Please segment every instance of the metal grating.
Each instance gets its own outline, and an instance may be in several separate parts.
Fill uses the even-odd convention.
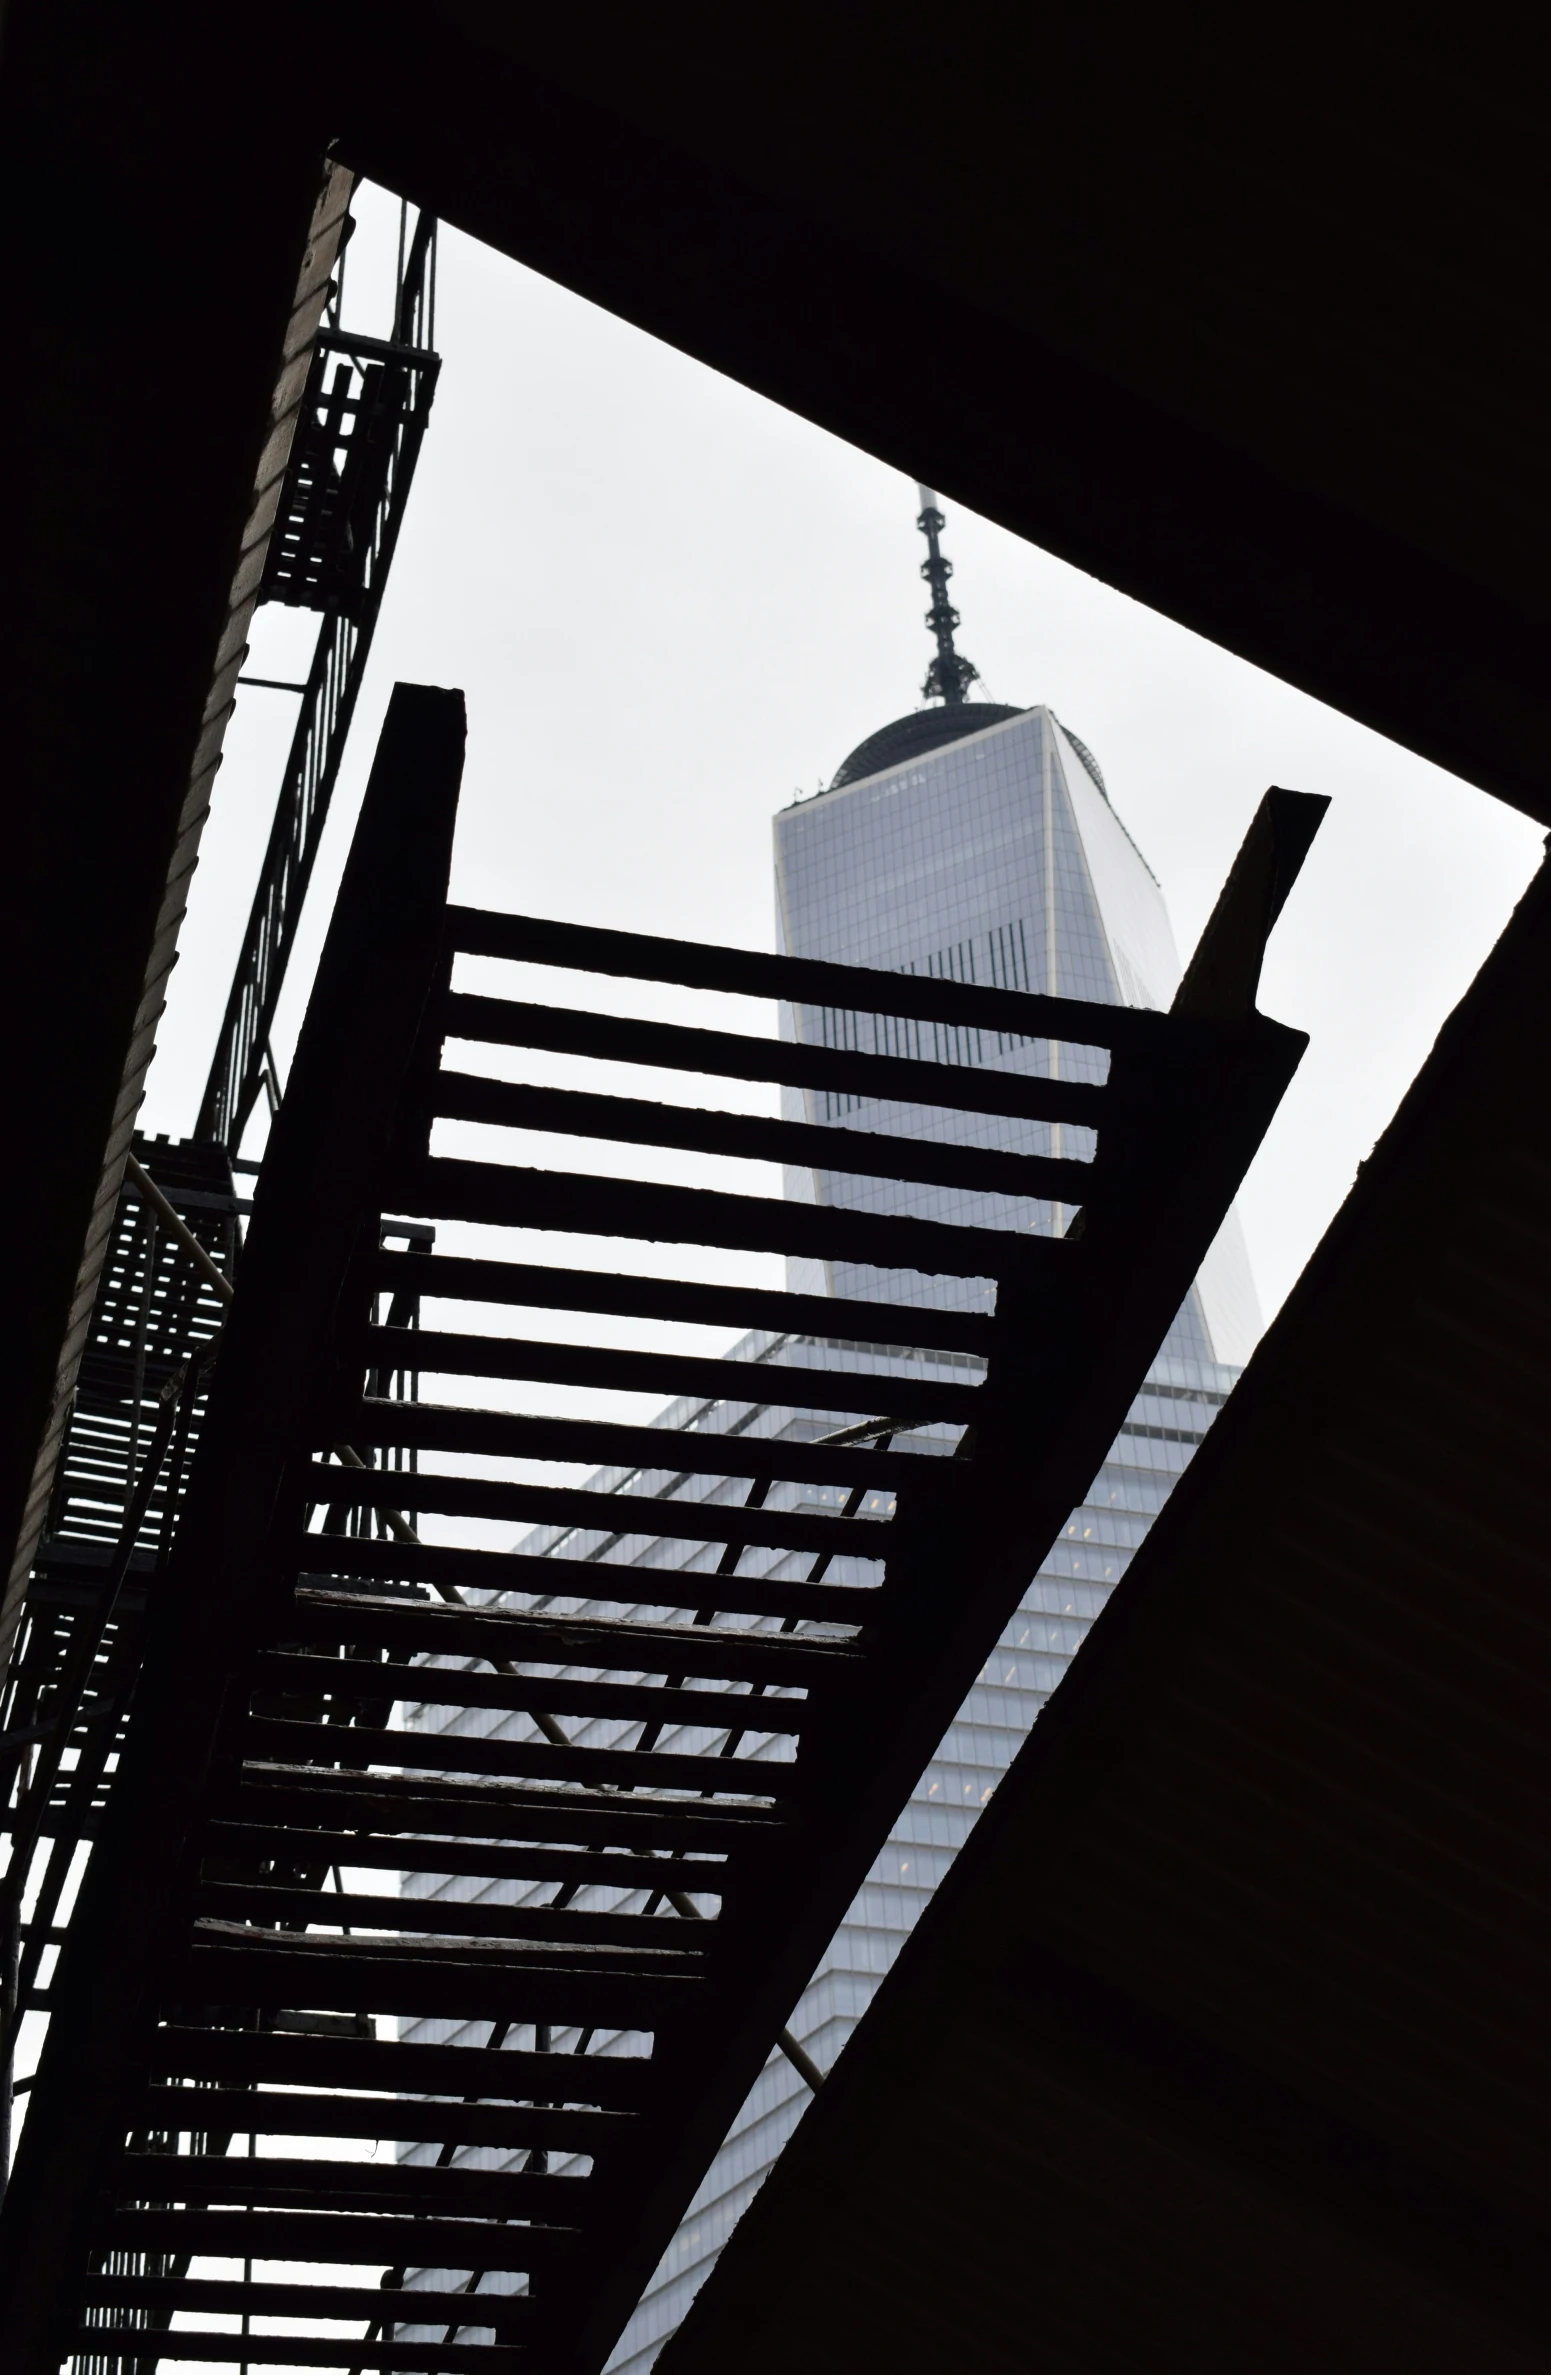
[[[7,2102],[19,2016],[46,2006],[39,1980],[78,1850],[95,1835],[121,1753],[141,1651],[148,1592],[166,1565],[207,1401],[212,1357],[224,1312],[220,1298],[149,1204],[125,1182],[106,1251],[47,1525],[28,1585],[17,1646],[0,1704],[0,1829],[9,1834],[9,1855],[0,1893],[0,1934],[17,1960],[0,2023],[0,2080]],[[220,1271],[234,1274],[239,1209],[224,1149],[137,1140],[134,1153]],[[47,1842],[24,1923],[21,1914],[35,1856]]]

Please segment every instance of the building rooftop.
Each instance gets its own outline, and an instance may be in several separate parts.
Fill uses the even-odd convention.
[[[868,736],[849,753],[827,788],[835,790],[865,777],[920,758],[989,727],[1022,714],[1019,708],[1003,704],[965,702],[923,708],[895,720]]]

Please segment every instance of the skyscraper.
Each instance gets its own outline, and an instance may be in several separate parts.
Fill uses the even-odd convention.
[[[1167,1006],[1180,972],[1161,890],[1111,805],[1097,760],[1047,707],[1022,710],[967,698],[977,671],[957,650],[937,502],[920,490],[935,652],[923,689],[928,704],[871,735],[845,760],[828,789],[781,812],[774,825],[778,945],[788,954],[893,970],[919,971],[1111,1004]],[[1114,1447],[929,1767],[795,2013],[791,2031],[828,2068],[1230,1388],[1260,1326],[1241,1236],[1231,1218],[1171,1330]],[[799,2117],[806,2088],[786,2059],[771,2058],[614,2355],[613,2367],[643,2375]],[[839,1421],[782,1406],[780,1371],[815,1359],[945,1377],[971,1356],[850,1345],[843,1305],[880,1288],[876,1275],[845,1263],[792,1261],[790,1284],[836,1301],[832,1339],[749,1337],[737,1351],[771,1369],[770,1403],[718,1416],[719,1425],[812,1439]],[[782,1014],[782,1030],[806,1041],[1040,1073],[1102,1064],[1099,1052],[919,1024],[905,1047],[882,1035],[902,1027],[865,1015],[804,1007]],[[975,1129],[982,1143],[1028,1153],[1085,1154],[1074,1125],[1042,1124],[858,1101],[786,1089],[789,1117],[929,1137]],[[830,1172],[788,1172],[786,1193],[803,1199],[1003,1227],[1030,1223],[997,1199]],[[651,1572],[705,1564],[706,1548],[652,1532],[649,1505],[635,1533],[541,1533],[522,1547],[579,1562],[577,1611],[587,1608],[585,1564],[601,1555],[640,1567],[642,1607],[652,1604]],[[662,1471],[600,1474],[597,1486],[645,1502],[682,1491],[667,1452]],[[991,1291],[973,1281],[890,1278],[894,1299],[967,1302]],[[705,1407],[682,1402],[660,1416],[666,1435],[704,1419]],[[1059,1233],[1070,1215],[1035,1206],[1033,1227]],[[945,1430],[920,1429],[908,1440],[922,1449]],[[731,1479],[713,1498],[741,1496]]]

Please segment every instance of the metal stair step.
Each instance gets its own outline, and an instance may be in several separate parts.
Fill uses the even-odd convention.
[[[498,2221],[299,2211],[158,2209],[119,2209],[102,2221],[101,2248],[113,2251],[324,2264],[349,2264],[373,2268],[425,2265],[456,2271],[483,2269],[539,2274],[560,2269],[574,2256],[580,2232]]]
[[[148,2062],[152,2075],[226,2084],[264,2084],[478,2099],[499,2104],[528,2101],[637,2113],[653,2101],[661,2076],[644,2054],[536,2052],[526,2049],[294,2035],[254,2030],[167,2025],[155,2031]]]
[[[663,1971],[644,1955],[640,1967],[587,1966],[585,1949],[571,1949],[567,1960],[544,1961],[511,1946],[464,1939],[380,1942],[257,1931],[201,1920],[195,1924],[181,1982],[201,2002],[274,2008],[305,2005],[309,2009],[634,2028],[684,2021],[706,1999],[707,1982],[692,1969]]]
[[[120,2197],[134,2202],[309,2210],[348,2209],[409,2211],[436,2216],[528,2220],[569,2230],[580,2222],[586,2178],[430,2163],[273,2157],[239,2151],[228,2154],[124,2153],[113,2184]]]
[[[454,1455],[540,1459],[714,1478],[828,1486],[842,1495],[863,1479],[886,1491],[907,1490],[937,1498],[961,1497],[972,1488],[972,1461],[950,1461],[935,1453],[877,1448],[869,1442],[844,1445],[794,1436],[723,1433],[704,1427],[672,1429],[578,1418],[465,1407],[437,1400],[388,1399],[369,1394],[341,1404],[330,1418],[337,1435],[356,1445],[401,1446]],[[394,1329],[396,1368],[409,1365],[423,1339],[418,1330]],[[892,1376],[879,1372],[879,1397],[886,1397]],[[879,1415],[894,1415],[892,1402],[880,1398]],[[766,1381],[787,1375],[762,1366]],[[475,1343],[499,1341],[479,1335]]]
[[[811,1582],[778,1574],[724,1575],[693,1567],[643,1569],[627,1562],[579,1561],[542,1555],[331,1535],[326,1556],[334,1576],[451,1586],[458,1591],[509,1595],[519,1603],[509,1612],[522,1615],[521,1600],[529,1596],[578,1597],[630,1606],[702,1607],[707,1584],[715,1582],[714,1603],[722,1613],[858,1625],[871,1621],[881,1605],[876,1585]],[[609,1529],[615,1542],[627,1538],[620,1525],[656,1508],[657,1501],[613,1496]],[[844,1555],[876,1559],[881,1537],[846,1546],[846,1538],[837,1534],[825,1538]],[[296,1564],[305,1571],[320,1559],[318,1534],[297,1537]],[[961,1464],[935,1457],[920,1464],[946,1470]],[[848,1523],[837,1516],[823,1523]]]
[[[520,1838],[726,1854],[789,1827],[776,1812],[758,1804],[708,1804],[700,1800],[557,1785],[550,1789],[502,1782],[356,1774],[329,1769],[249,1762],[232,1778],[239,1812],[298,1827],[297,1860],[307,1861],[304,1827],[311,1818],[342,1828],[416,1830],[507,1839]]]
[[[368,2350],[361,2339],[260,2335],[245,2337],[227,2332],[188,2330],[159,2331],[149,2338],[144,2328],[124,2326],[81,2327],[72,2348],[87,2363],[109,2360],[136,2367],[162,2361],[358,2370],[364,2361],[384,2375],[519,2375],[534,2363],[529,2352],[512,2343],[373,2341]],[[363,2286],[363,2322],[374,2294]],[[466,2322],[473,2328],[489,2321],[471,2313]],[[439,2312],[430,2322],[443,2323]]]
[[[846,1259],[877,1267],[960,1277],[1011,1278],[1035,1288],[1059,1280],[1076,1249],[1068,1240],[885,1213],[603,1176],[428,1157],[402,1161],[389,1170],[383,1185],[389,1201],[434,1220],[710,1247]],[[766,1393],[682,1384],[669,1391],[710,1392],[763,1401]],[[865,1406],[844,1400],[816,1405],[844,1409]],[[987,1070],[978,1074],[975,1084],[998,1077]]]
[[[382,1509],[615,1533],[633,1518],[629,1531],[699,1542],[738,1543],[753,1548],[882,1559],[888,1555],[887,1520],[866,1520],[867,1541],[862,1522],[800,1509],[750,1509],[736,1504],[657,1498],[630,1498],[588,1488],[393,1469],[367,1469],[315,1461],[304,1471],[307,1497],[319,1506]],[[806,1391],[791,1396],[819,1407],[904,1417],[897,1400],[913,1400],[924,1418],[947,1416],[934,1399],[928,1407],[919,1393],[882,1400],[848,1395],[837,1399]],[[443,1340],[406,1330],[402,1347],[368,1344],[367,1357],[374,1365],[399,1366],[387,1357],[390,1350],[412,1352],[422,1373],[450,1365],[434,1357]],[[328,1537],[308,1536],[308,1563],[327,1556]],[[615,1375],[577,1380],[615,1391],[624,1382]],[[524,1376],[521,1368],[501,1368],[490,1374]],[[663,1390],[694,1392],[705,1389],[690,1385]],[[793,1371],[804,1382],[816,1373]]]
[[[406,1253],[386,1247],[366,1253],[360,1274],[372,1286],[450,1301],[640,1317],[727,1328],[739,1333],[758,1326],[773,1334],[831,1336],[836,1314],[832,1298],[743,1286],[429,1253]],[[993,1341],[994,1323],[989,1316],[846,1297],[847,1332],[872,1350],[944,1350],[985,1358]],[[1066,1092],[1073,1084],[1051,1084]]]
[[[342,2320],[360,2329],[368,2319],[385,2314],[391,2322],[439,2324],[459,2320],[470,2305],[470,2297],[457,2291],[373,2285],[369,2288],[261,2279],[218,2278],[101,2272],[87,2277],[83,2293],[87,2305],[146,2313],[203,2312],[207,2315],[237,2315]],[[484,2291],[477,2297],[482,2323],[506,2337],[516,2337],[533,2324],[534,2305],[529,2297]]]
[[[317,1759],[324,1765],[357,1770],[366,1765],[521,1779],[558,1779],[626,1789],[686,1790],[779,1801],[800,1795],[799,1770],[790,1762],[749,1757],[682,1754],[624,1746],[616,1748],[559,1747],[541,1736],[527,1740],[505,1740],[476,1734],[333,1725],[266,1716],[250,1716],[240,1734],[251,1755],[268,1761]],[[514,1713],[523,1713],[521,1680],[513,1678]]]
[[[625,1682],[590,1682],[549,1675],[524,1675],[518,1687],[509,1677],[423,1664],[386,1666],[369,1660],[274,1651],[262,1655],[254,1668],[255,1691],[283,1693],[309,1699],[370,1700],[392,1690],[399,1693],[397,1704],[449,1706],[508,1711],[520,1700],[521,1708],[554,1716],[720,1729],[738,1713],[739,1697],[723,1691],[701,1692]],[[807,1701],[766,1694],[746,1707],[764,1732],[795,1736],[813,1727],[818,1713]]]
[[[144,2125],[156,2133],[214,2133],[344,2137],[485,2147],[500,2150],[543,2149],[588,2155],[606,2151],[630,2135],[636,2123],[627,2112],[558,2108],[545,2105],[441,2101],[241,2088],[152,2086],[143,2097]]]
[[[687,1921],[674,1914],[611,1913],[539,1904],[512,1906],[497,1901],[309,1890],[264,1882],[256,1884],[206,1881],[199,1887],[199,1912],[234,1923],[251,1922],[518,1941],[557,1948],[578,1945],[666,1951],[680,1958],[702,1958],[715,1950],[719,1934],[716,1920]]]
[[[632,1891],[674,1886],[711,1899],[724,1899],[738,1882],[724,1862],[693,1856],[685,1860],[600,1849],[513,1843],[501,1837],[413,1836],[416,1825],[396,1823],[381,1834],[323,1827],[289,1828],[257,1820],[215,1820],[207,1826],[207,1861],[253,1869],[266,1862],[315,1868],[339,1864],[399,1872],[409,1857],[419,1873],[499,1881],[540,1882],[575,1888],[594,1886]]]
[[[670,1675],[804,1687],[857,1672],[865,1657],[852,1643],[757,1632],[748,1628],[602,1620],[495,1609],[469,1609],[337,1591],[310,1584],[298,1588],[285,1625],[298,1639],[385,1648],[407,1656],[420,1654]],[[720,1579],[707,1576],[708,1590]]]

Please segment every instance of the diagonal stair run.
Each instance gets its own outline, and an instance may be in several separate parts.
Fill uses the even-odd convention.
[[[286,1100],[272,1136],[176,1549],[155,1601],[126,1757],[52,1987],[54,2017],[0,2230],[0,2302],[17,2368],[51,2370],[67,2349],[130,2360],[595,2375],[910,1788],[1114,1433],[1201,1261],[1305,1043],[1252,1008],[1261,944],[1309,836],[1293,794],[1263,812],[1175,1011],[1167,1016],[485,913],[445,903],[463,733],[459,695],[396,691]],[[872,1016],[869,1051],[655,1021],[490,992],[491,961]],[[660,1147],[834,1169],[858,1175],[983,1189],[984,1227],[639,1177]],[[930,1097],[959,1135],[941,1142],[672,1104],[648,1093],[663,1074],[836,1092],[864,1116]],[[713,1284],[703,1248],[839,1257],[873,1266],[880,1296],[845,1311],[877,1365],[826,1355],[836,1307],[822,1297]],[[505,1545],[532,1525],[661,1530],[695,1547],[643,1610],[640,1566],[514,1555]],[[528,1387],[704,1396],[702,1422],[679,1432],[523,1408]],[[804,1345],[800,1364],[612,1346],[623,1321],[751,1328]],[[1083,1079],[931,1055],[932,1030],[1098,1052]],[[1071,1125],[1083,1157],[977,1151],[960,1117],[993,1111]],[[538,1086],[501,1076],[537,1050],[635,1068],[633,1093]],[[615,1496],[570,1481],[597,1466],[674,1471],[672,1494]],[[421,1215],[467,1251],[401,1252],[380,1242],[383,1211]],[[533,1165],[502,1131],[558,1133],[614,1169]],[[952,1384],[901,1380],[884,1356],[899,1344],[962,1356]],[[984,1310],[942,1310],[916,1299],[922,1277],[983,1280]],[[466,1709],[477,1730],[420,1730],[399,1709]],[[768,1404],[803,1411],[813,1440],[759,1433]],[[603,1238],[622,1267],[585,1268],[568,1240]],[[628,1267],[642,1245],[677,1249],[661,1276]],[[1075,1216],[1059,1237],[1028,1227],[1053,1202]],[[438,2023],[441,2042],[403,2041],[405,2020]]]

